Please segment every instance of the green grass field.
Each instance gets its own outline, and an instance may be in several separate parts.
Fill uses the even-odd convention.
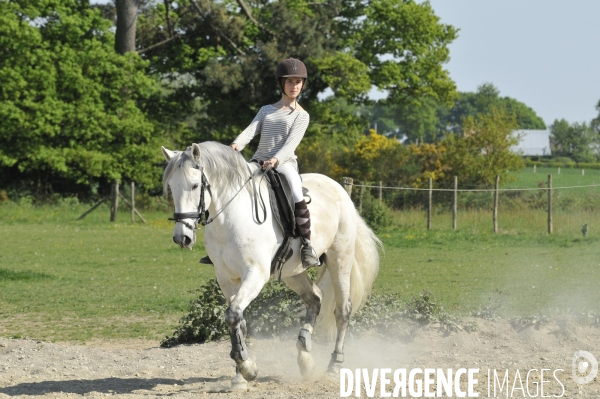
[[[558,168],[537,168],[535,174],[532,167],[528,167],[519,172],[513,173],[510,176],[516,178],[514,182],[501,183],[501,188],[518,188],[547,187],[548,175],[552,174],[552,183],[554,188],[561,187],[583,186],[590,185],[600,185],[600,170],[592,169],[584,170],[584,176],[581,169],[569,168],[561,168],[559,175]],[[576,195],[587,192],[600,192],[600,187],[587,187],[589,188],[562,189],[556,192],[572,192]]]
[[[74,221],[85,210],[86,206],[66,207],[20,207],[4,204],[0,209],[0,238],[3,249],[0,255],[0,335],[17,335],[54,340],[85,340],[93,338],[123,338],[142,337],[156,339],[170,332],[179,319],[188,309],[195,290],[205,281],[214,275],[213,268],[198,264],[199,257],[204,254],[202,245],[198,245],[193,251],[179,249],[171,240],[172,224],[166,220],[169,215],[157,213],[144,214],[149,224],[125,222],[130,219],[127,213],[119,214],[117,223],[108,223],[108,209],[103,206],[82,221]]]
[[[508,316],[574,311],[599,311],[600,251],[598,247],[600,235],[597,231],[584,239],[580,233],[548,235],[531,231],[491,233],[491,221],[485,227],[463,222],[466,226],[454,232],[450,229],[433,229],[429,231],[407,220],[412,217],[424,223],[422,215],[403,215],[407,227],[384,230],[380,235],[385,245],[386,252],[376,284],[376,292],[400,292],[411,298],[424,288],[432,293],[450,313],[466,315],[472,310],[489,304],[489,297],[496,298],[501,290],[503,307],[499,313]],[[472,213],[468,218],[478,219]]]
[[[198,264],[198,259],[205,254],[201,243],[192,251],[179,249],[171,240],[172,222],[167,221],[168,212],[145,212],[147,224],[129,222],[129,213],[121,212],[116,223],[108,222],[108,209],[105,205],[81,221],[74,220],[88,207],[83,205],[36,206],[5,203],[0,206],[0,336],[23,337],[57,341],[86,341],[94,339],[146,338],[156,340],[172,333],[180,317],[187,314],[189,302],[196,296],[196,290],[214,274],[212,267]],[[419,210],[394,212],[395,225],[379,233],[385,247],[380,273],[375,285],[375,293],[400,292],[407,301],[424,289],[432,292],[449,313],[464,315],[486,304],[501,291],[504,308],[499,312],[507,316],[574,311],[600,311],[600,217],[593,211],[557,211],[554,216],[554,236],[546,234],[546,212],[533,209],[503,209],[501,205],[499,213],[500,234],[492,234],[492,212],[485,210],[459,210],[458,231],[452,231],[449,212],[436,212],[433,218],[433,230],[426,231],[426,214]],[[580,231],[582,222],[589,225],[589,235],[584,238]],[[569,179],[568,185],[580,184]]]

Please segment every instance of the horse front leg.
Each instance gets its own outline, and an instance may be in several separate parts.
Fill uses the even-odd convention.
[[[236,376],[232,382],[232,386],[240,386],[246,381],[253,381],[257,375],[257,368],[256,364],[253,360],[249,359],[246,338],[247,332],[246,323],[243,317],[243,311],[238,307],[233,307],[230,305],[226,311],[225,320],[229,328],[231,347],[230,357],[236,362]],[[239,377],[240,373],[245,381],[242,381]]]
[[[305,271],[298,275],[284,278],[284,282],[295,292],[300,296],[306,307],[306,314],[304,323],[299,333],[296,345],[298,352],[297,362],[300,368],[301,373],[304,378],[308,378],[312,373],[314,369],[314,361],[310,353],[312,346],[311,337],[315,323],[321,307],[322,292],[312,281]]]
[[[236,346],[234,347],[232,335],[230,329],[230,337],[232,340],[232,350],[229,355],[236,361],[236,368],[235,366],[236,373],[235,377],[232,379],[231,384],[233,390],[243,390],[247,388],[247,381],[255,380],[257,373],[257,365],[248,364],[248,353],[245,338],[247,334],[246,320],[243,318],[239,326],[239,330],[241,333],[241,344],[236,335]],[[236,358],[241,360],[243,363],[246,362],[246,367],[242,368],[246,371],[246,375],[242,374],[241,369],[238,364],[238,360]],[[234,352],[234,348],[238,348],[238,352]]]
[[[230,357],[236,362],[236,376],[232,381],[232,387],[242,387],[244,382],[239,377],[240,373],[245,381],[253,381],[257,375],[257,367],[255,361],[249,358],[248,350],[246,342],[246,337],[247,333],[246,322],[243,316],[243,312],[252,300],[257,297],[265,283],[265,279],[258,277],[249,272],[247,278],[243,281],[225,313],[225,321],[229,329],[231,344],[231,348]]]

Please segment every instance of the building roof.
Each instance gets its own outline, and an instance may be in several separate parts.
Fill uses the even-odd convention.
[[[515,146],[511,147],[511,151],[519,153],[524,156],[551,156],[550,141],[550,130],[527,130],[524,129],[513,131],[513,134],[519,134],[521,137],[519,144]]]

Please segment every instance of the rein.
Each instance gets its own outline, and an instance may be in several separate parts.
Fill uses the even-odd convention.
[[[173,217],[167,219],[175,221],[175,223],[181,223],[191,230],[196,230],[199,222],[203,226],[210,224],[218,217],[237,196],[251,179],[253,183],[253,209],[256,213],[256,219],[259,225],[266,221],[266,207],[260,190],[260,186],[265,174],[262,175],[257,190],[254,178],[262,169],[259,167],[255,172],[250,172],[250,168],[247,166],[251,176],[245,181],[234,195],[221,208],[212,218],[209,218],[209,213],[205,205],[205,192],[208,192],[211,197],[213,197],[210,184],[201,166],[194,163],[193,168],[201,171],[202,175],[201,179],[200,196],[198,207],[196,212],[178,213],[173,213]],[[259,198],[260,200],[260,205],[263,211],[263,219],[261,222],[258,214]],[[196,219],[194,227],[183,219]],[[265,172],[271,168],[270,165]]]

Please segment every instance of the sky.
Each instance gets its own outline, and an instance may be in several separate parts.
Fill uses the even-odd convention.
[[[440,21],[460,29],[458,38],[450,45],[450,61],[446,66],[459,91],[475,92],[481,84],[489,82],[499,89],[501,96],[508,96],[527,104],[549,125],[556,119],[565,119],[570,122],[588,122],[599,114],[595,107],[600,99],[600,0],[429,0]]]

